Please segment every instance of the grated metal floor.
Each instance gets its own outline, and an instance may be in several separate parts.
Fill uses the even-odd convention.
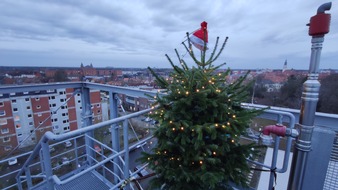
[[[55,185],[55,189],[58,190],[92,190],[96,189],[105,190],[109,190],[110,188],[110,186],[102,181],[102,179],[100,179],[100,177],[93,172],[89,172],[79,177],[74,180],[63,185]]]

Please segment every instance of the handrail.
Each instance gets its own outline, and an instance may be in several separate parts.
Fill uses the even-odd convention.
[[[77,174],[70,177],[64,180],[63,181],[59,179],[56,175],[53,175],[52,178],[55,182],[56,184],[61,185],[65,184],[84,174],[95,169],[96,168],[102,165],[119,156],[120,156],[125,153],[125,150],[122,150],[116,154],[109,156],[105,159],[92,166],[89,167],[78,173]],[[135,147],[139,144],[143,144],[142,143],[147,141],[154,137],[152,136],[148,136],[150,137],[145,138],[137,143],[129,147],[129,150],[133,149]]]
[[[132,118],[149,112],[156,108],[151,108],[144,110],[126,115],[120,117],[105,121],[86,127],[60,135],[56,135],[49,131],[44,134],[41,138],[39,142],[35,147],[31,154],[27,159],[18,173],[16,177],[17,180],[19,181],[21,177],[20,177],[24,172],[24,171],[32,161],[39,153],[39,152],[42,147],[42,143],[47,143],[52,140],[53,141],[60,141],[68,139],[76,136],[81,135],[89,131],[92,131],[98,128],[116,123],[124,121],[124,120]],[[133,145],[136,146],[138,145]]]

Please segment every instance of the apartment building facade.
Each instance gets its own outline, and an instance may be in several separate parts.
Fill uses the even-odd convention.
[[[82,124],[82,105],[81,94],[73,89],[54,89],[50,90],[31,92],[4,94],[0,94],[0,155],[3,155],[17,147],[22,148],[36,144],[45,132],[50,131],[56,134],[61,134],[81,128]],[[90,91],[90,99],[93,119],[93,123],[102,121],[102,111],[100,91]]]

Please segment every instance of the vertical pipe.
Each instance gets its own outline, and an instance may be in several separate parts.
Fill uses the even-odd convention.
[[[123,123],[123,132],[124,144],[124,148],[125,152],[124,159],[125,164],[124,169],[124,179],[127,180],[129,179],[129,148],[128,137],[129,139],[128,132],[128,121],[126,118]],[[125,190],[129,190],[130,188],[130,183],[127,183]]]
[[[304,177],[308,159],[308,154],[311,149],[311,143],[313,130],[315,126],[314,125],[315,114],[319,95],[320,84],[318,80],[319,66],[322,47],[322,44],[324,40],[324,35],[329,32],[330,20],[330,15],[324,12],[331,9],[331,2],[323,4],[319,7],[317,11],[317,15],[311,17],[309,27],[309,34],[312,38],[311,43],[312,43],[309,70],[307,81],[303,84],[302,101],[298,127],[299,131],[299,135],[296,141],[295,149],[293,157],[290,175],[289,180],[288,189],[293,190],[299,190],[303,189]]]
[[[279,147],[280,141],[280,137],[276,135],[275,140],[273,152],[271,167],[271,169],[275,169],[277,164],[277,160]],[[272,190],[274,186],[275,178],[274,172],[270,172],[269,186],[269,190]],[[278,117],[277,122],[278,124],[282,124],[282,115],[279,114]]]
[[[288,189],[301,190],[302,188],[303,180],[305,172],[306,165],[308,152],[311,151],[311,139],[314,126],[314,121],[317,103],[318,101],[320,84],[318,78],[320,54],[322,48],[322,44],[324,40],[323,36],[317,37],[312,37],[312,43],[310,64],[308,77],[303,86],[302,99],[301,110],[299,120],[299,124],[297,124],[299,131],[299,135],[296,141],[294,154],[293,156],[290,175],[289,181],[289,185]]]
[[[118,98],[116,93],[109,92],[109,101],[110,115],[110,119],[113,119],[118,117]],[[116,153],[120,151],[119,133],[119,129],[118,125],[114,123],[114,124],[111,125],[111,132],[112,148],[115,154]],[[114,173],[117,175],[116,177],[114,174],[114,182],[116,185],[119,181],[118,176],[120,176],[120,172],[117,166],[114,165],[113,168]],[[118,157],[117,157],[113,159],[113,161],[114,163],[119,166],[121,165],[120,161]]]

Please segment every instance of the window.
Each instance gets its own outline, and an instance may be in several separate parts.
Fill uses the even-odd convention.
[[[29,125],[32,126],[33,126],[33,122],[29,122]]]
[[[19,128],[20,130],[21,126],[20,124],[16,124],[15,126],[18,130]]]
[[[41,106],[39,105],[35,107],[38,109],[41,109]]]
[[[62,128],[64,129],[64,131],[68,131],[70,129],[68,125],[67,127]]]
[[[20,133],[16,136],[21,137],[23,135]]]
[[[60,102],[64,102],[66,100],[64,99],[60,99]]]
[[[68,116],[68,113],[62,113],[62,116]]]
[[[80,96],[80,93],[77,93],[77,96]]]
[[[78,103],[81,103],[81,100],[78,100]]]
[[[0,119],[0,125],[6,125],[7,123],[7,119]]]
[[[26,109],[29,110],[32,108],[29,106],[27,106]]]
[[[101,112],[101,110],[98,110],[97,113],[100,114]]]
[[[33,133],[34,131],[35,130],[30,130],[30,133]]]
[[[43,132],[45,130],[42,128],[40,128],[40,132]]]
[[[3,110],[0,110],[0,116],[5,116],[6,114],[7,113]]]
[[[37,114],[39,118],[40,117],[43,115],[40,113]]]
[[[32,117],[32,114],[29,114],[27,115],[29,119],[30,118]]]
[[[17,112],[18,110],[18,108],[13,108],[13,112]]]
[[[38,97],[36,97],[35,100],[38,101],[41,99]]]
[[[39,120],[39,124],[42,124],[44,122],[40,121]]]
[[[29,98],[25,98],[25,101],[28,102],[29,102]]]
[[[5,134],[9,133],[9,129],[7,128],[2,128],[1,130],[1,134]]]
[[[3,107],[4,106],[4,102],[1,101],[0,103],[0,107]]]
[[[3,140],[3,142],[9,142],[10,141],[10,137],[4,137]]]
[[[13,148],[10,146],[5,146],[4,149],[5,151],[9,151]]]
[[[11,101],[12,103],[16,103],[16,99],[12,99]]]
[[[70,121],[68,120],[63,120],[63,123],[68,123]]]
[[[100,104],[95,105],[98,107],[96,108],[100,108]]]

